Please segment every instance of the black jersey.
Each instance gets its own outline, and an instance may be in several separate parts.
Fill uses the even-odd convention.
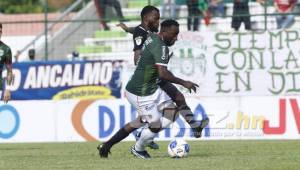
[[[133,51],[137,50],[141,50],[146,39],[147,39],[148,35],[151,32],[149,31],[148,31],[140,25],[134,28],[133,37],[134,47]]]

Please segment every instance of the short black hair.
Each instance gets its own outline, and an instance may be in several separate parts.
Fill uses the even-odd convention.
[[[166,28],[168,28],[172,26],[174,26],[179,27],[179,23],[175,20],[171,19],[166,19],[168,20],[165,20],[162,22],[161,23],[160,27],[161,25],[161,29],[168,27]]]
[[[148,5],[144,7],[141,12],[141,17],[142,21],[144,17],[145,16],[153,11],[155,11],[159,12],[159,9],[154,6]]]

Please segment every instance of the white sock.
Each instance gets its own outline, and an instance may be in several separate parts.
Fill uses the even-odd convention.
[[[144,151],[146,146],[152,141],[153,141],[154,136],[155,138],[156,133],[152,132],[149,128],[144,128],[139,139],[136,143],[135,145],[135,149],[138,151]]]
[[[138,139],[135,145],[135,149],[138,151],[144,151],[146,146],[152,141],[153,141],[154,137],[155,137],[156,133],[152,132],[149,128],[144,128],[141,133],[141,135],[139,139],[139,141]],[[163,129],[168,127],[172,122],[172,121],[166,118],[162,117],[161,119],[162,127]]]
[[[169,125],[173,123],[172,121],[164,117],[162,117],[161,120],[162,125],[162,129],[164,129],[168,127],[169,127]]]

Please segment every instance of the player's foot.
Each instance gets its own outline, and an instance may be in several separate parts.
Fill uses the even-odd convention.
[[[102,158],[107,158],[108,156],[109,153],[110,155],[110,147],[105,144],[107,143],[104,143],[100,145],[99,144],[97,148],[99,152],[99,156]]]
[[[202,119],[197,127],[192,128],[193,132],[195,138],[200,138],[202,134],[202,130],[207,126],[209,122],[209,118],[206,118]]]
[[[151,149],[155,150],[159,149],[159,145],[153,141],[152,141],[146,146],[149,147]],[[143,130],[143,127],[142,129],[138,129],[135,135],[136,140],[137,142],[140,137]]]
[[[143,159],[151,159],[151,157],[148,153],[147,151],[137,151],[133,145],[131,148],[132,149],[130,149],[132,154],[137,157]]]
[[[155,150],[159,149],[159,145],[153,141],[152,141],[146,146],[149,147],[151,149]]]

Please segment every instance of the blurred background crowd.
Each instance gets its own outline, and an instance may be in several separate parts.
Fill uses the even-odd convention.
[[[176,18],[179,22],[181,31],[262,31],[279,29],[300,28],[300,0],[188,0],[9,0],[0,0],[0,20],[3,25],[3,31],[2,40],[11,46],[15,62],[41,60],[74,60],[102,58],[108,58],[115,55],[120,56],[128,56],[132,51],[132,37],[115,25],[122,21],[129,26],[137,26],[140,22],[140,12],[144,5],[156,5],[160,10],[162,19],[169,18]]]

